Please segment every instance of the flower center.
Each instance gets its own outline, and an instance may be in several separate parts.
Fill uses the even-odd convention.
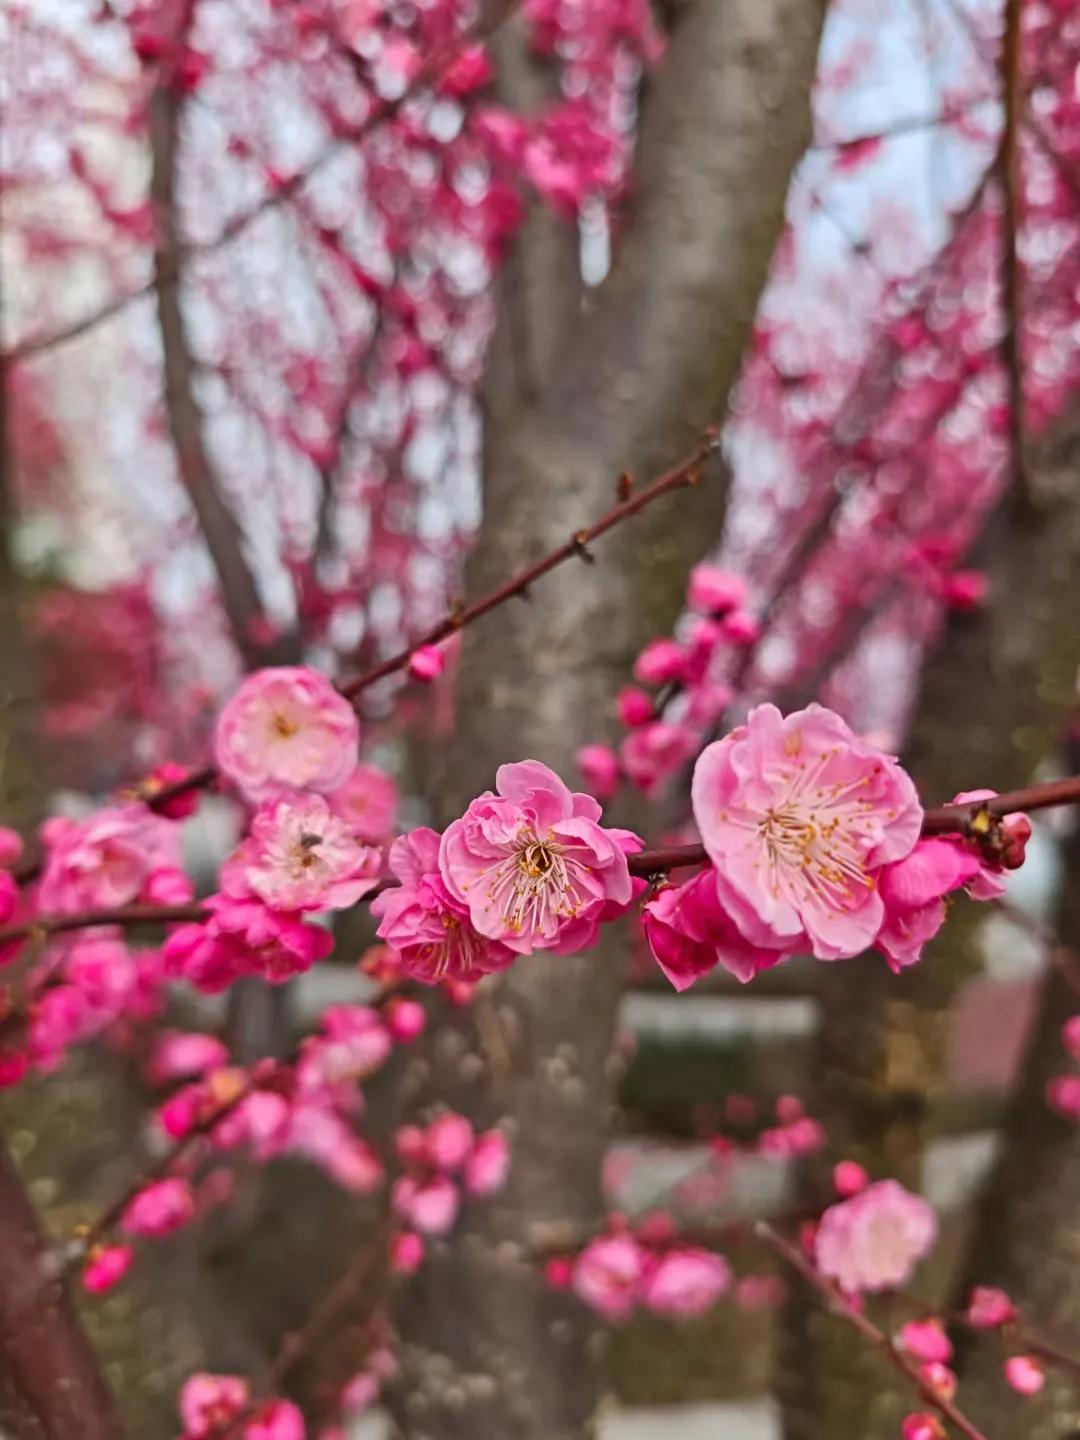
[[[543,878],[550,873],[555,863],[555,855],[549,846],[541,842],[537,842],[528,845],[518,853],[518,865],[524,875],[533,879]]]
[[[324,839],[322,835],[312,832],[305,832],[300,835],[293,848],[293,857],[294,865],[299,869],[304,871],[309,870],[320,862],[320,858],[317,852]]]
[[[580,883],[584,879],[585,867],[548,834],[542,837],[530,829],[522,829],[513,848],[488,874],[488,907],[494,907],[502,915],[509,930],[515,934],[531,931],[553,934],[560,920],[574,918],[580,912],[586,893]]]
[[[271,730],[278,738],[287,739],[294,737],[299,731],[299,725],[281,711],[275,711],[271,718]]]

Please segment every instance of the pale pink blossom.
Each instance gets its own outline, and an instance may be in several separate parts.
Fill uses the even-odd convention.
[[[937,1224],[934,1211],[924,1199],[909,1192],[892,1179],[874,1183],[859,1194],[824,1211],[815,1238],[815,1259],[820,1272],[851,1293],[889,1289],[905,1284],[936,1238]]]
[[[1004,1367],[1004,1374],[1007,1382],[1019,1395],[1030,1396],[1036,1394],[1043,1388],[1046,1379],[1045,1372],[1038,1359],[1030,1355],[1015,1355],[1006,1360]]]
[[[440,836],[433,830],[422,826],[395,840],[389,852],[389,868],[401,883],[377,896],[371,904],[371,913],[379,920],[378,935],[396,950],[405,974],[430,985],[447,978],[464,979],[507,968],[516,958],[515,952],[499,941],[480,934],[472,924],[467,906],[452,893],[439,870]]]
[[[498,1192],[504,1185],[509,1173],[510,1159],[509,1146],[506,1138],[499,1130],[490,1130],[478,1136],[474,1145],[466,1159],[464,1169],[464,1183],[466,1191],[474,1197],[486,1197]]]
[[[179,1413],[184,1426],[185,1440],[201,1440],[212,1435],[244,1409],[248,1402],[250,1392],[246,1381],[235,1375],[217,1375],[201,1372],[191,1375],[181,1388],[179,1399]]]
[[[327,798],[331,809],[358,841],[370,845],[381,845],[393,831],[397,802],[397,787],[389,775],[374,765],[360,763],[355,765],[345,782]]]
[[[683,885],[666,887],[644,906],[642,924],[652,952],[660,968],[677,991],[682,991],[719,965],[745,983],[762,971],[790,957],[787,950],[752,945],[745,939],[721,905],[717,889],[715,872],[708,868]]]
[[[162,1236],[180,1228],[192,1219],[195,1209],[193,1197],[189,1183],[180,1177],[170,1177],[150,1184],[136,1194],[127,1207],[121,1221],[121,1226],[127,1233],[146,1236]]]
[[[709,1251],[694,1247],[681,1247],[669,1251],[658,1259],[648,1272],[641,1290],[641,1303],[657,1314],[683,1318],[705,1314],[731,1286],[731,1270],[725,1259]]]
[[[651,642],[641,651],[634,665],[634,676],[641,684],[658,685],[680,681],[686,676],[687,653],[679,643],[670,639],[658,639]]]
[[[1008,1294],[1000,1288],[987,1286],[977,1286],[973,1288],[966,1313],[967,1322],[976,1329],[994,1329],[1009,1323],[1017,1318],[1017,1310]]]
[[[406,1174],[394,1182],[392,1199],[395,1210],[407,1223],[425,1235],[445,1235],[452,1229],[460,1207],[460,1195],[457,1187],[448,1176],[435,1175],[425,1180]]]
[[[382,857],[376,848],[359,844],[345,823],[332,812],[326,799],[319,795],[304,795],[281,799],[259,809],[252,819],[250,833],[222,868],[222,881],[225,892],[241,897],[251,893],[275,910],[290,912],[319,911],[348,908],[377,886]]]
[[[575,1292],[584,1303],[610,1322],[628,1318],[636,1306],[647,1269],[647,1253],[635,1238],[628,1234],[598,1237],[589,1243],[574,1262],[571,1283]]]
[[[437,646],[429,645],[418,648],[410,655],[408,663],[409,674],[415,679],[425,682],[430,682],[438,678],[444,671],[446,662],[444,652]]]
[[[919,836],[923,814],[913,783],[894,759],[867,746],[839,716],[815,704],[785,717],[771,704],[751,710],[746,723],[703,751],[695,767],[692,788],[693,813],[715,871],[720,902],[743,935],[754,944],[781,949],[808,948],[821,960],[855,956],[875,940],[885,915],[877,881],[883,867],[909,855]]]
[[[921,1362],[945,1364],[952,1358],[953,1346],[940,1320],[936,1318],[908,1321],[900,1329],[896,1338],[899,1348]]]
[[[617,791],[619,779],[619,767],[617,755],[609,746],[601,744],[591,744],[580,748],[576,753],[575,760],[584,783],[589,791],[602,803],[609,801]]]
[[[82,1283],[87,1292],[93,1294],[103,1294],[114,1288],[129,1270],[134,1258],[132,1248],[126,1245],[97,1246],[92,1250],[82,1273]]]
[[[83,910],[107,909],[127,905],[140,897],[151,875],[163,868],[180,869],[180,855],[176,827],[139,804],[105,808],[82,822],[55,816],[40,828],[46,855],[36,901],[44,913],[67,914]]]
[[[355,765],[360,729],[355,711],[322,674],[304,667],[272,667],[259,670],[247,677],[219,714],[215,734],[215,759],[219,769],[251,801],[273,798],[285,791],[312,789],[326,794],[344,784]]]
[[[747,591],[746,583],[741,577],[714,565],[702,563],[691,569],[687,592],[687,600],[689,607],[706,615],[722,614],[742,606],[745,602]]]
[[[566,953],[589,947],[596,940],[601,922],[629,904],[634,893],[627,865],[626,848],[641,843],[627,834],[600,826],[601,806],[590,796],[571,792],[551,770],[535,760],[499,767],[496,793],[487,792],[471,802],[464,816],[451,824],[441,838],[438,867],[451,894],[468,908],[473,927],[482,934],[524,954],[540,949]]]

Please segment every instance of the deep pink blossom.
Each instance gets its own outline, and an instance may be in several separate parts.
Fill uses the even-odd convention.
[[[319,926],[306,923],[298,916],[275,911],[256,898],[240,899],[225,894],[210,897],[206,904],[213,913],[208,921],[179,926],[168,938],[162,951],[168,974],[183,979],[209,994],[221,991],[243,975],[256,975],[272,983],[282,983],[327,955],[333,947],[333,934]]]
[[[93,1294],[103,1294],[114,1288],[129,1270],[134,1259],[131,1247],[126,1245],[97,1246],[91,1253],[82,1272],[82,1283],[87,1292]]]
[[[159,792],[185,781],[190,773],[186,766],[167,760],[155,768],[143,782],[140,788],[143,795],[153,800],[155,811],[172,820],[185,819],[194,814],[198,807],[199,795],[197,787],[191,786],[163,801],[156,798]]]
[[[185,1433],[184,1440],[205,1440],[238,1415],[247,1405],[250,1392],[246,1381],[235,1375],[217,1375],[201,1372],[191,1376],[180,1389],[179,1410]]]
[[[896,1339],[900,1348],[919,1361],[945,1364],[952,1358],[953,1346],[940,1320],[930,1318],[925,1320],[914,1320],[906,1322],[899,1330]]]
[[[433,830],[422,826],[395,840],[389,852],[389,868],[401,883],[376,897],[370,911],[379,920],[378,933],[399,955],[403,972],[430,985],[449,977],[463,979],[506,968],[516,957],[513,949],[476,931],[467,906],[452,893],[439,870],[440,836]]]
[[[609,746],[601,744],[591,744],[580,748],[576,753],[575,759],[580,773],[589,793],[593,794],[602,804],[608,802],[617,791],[619,780],[619,765],[617,755]]]
[[[22,839],[18,832],[8,826],[0,825],[0,867],[10,867],[18,861],[23,852],[24,847]]]
[[[446,1112],[435,1119],[428,1127],[424,1137],[426,1150],[432,1164],[442,1171],[456,1171],[462,1167],[473,1146],[475,1137],[472,1125],[464,1116],[451,1112]]]
[[[1036,1394],[1044,1387],[1046,1377],[1044,1369],[1036,1357],[1029,1355],[1015,1355],[1006,1360],[1004,1367],[1004,1374],[1007,1382],[1019,1395],[1030,1396]]]
[[[256,671],[246,678],[219,714],[215,735],[215,759],[219,768],[249,800],[257,801],[275,797],[286,791],[312,789],[326,794],[343,785],[355,766],[360,729],[355,711],[323,675],[303,667],[272,667]]]
[[[884,907],[883,919],[875,943],[893,969],[898,970],[918,961],[925,943],[935,935],[945,921],[944,896],[976,880],[981,872],[981,862],[971,847],[946,837],[932,837],[919,840],[909,855],[882,870],[878,888]]]
[[[253,818],[249,835],[222,868],[223,889],[239,897],[252,893],[275,910],[290,912],[319,911],[348,908],[377,886],[382,858],[376,848],[359,844],[346,824],[332,812],[326,799],[318,794],[282,798],[259,809]]]
[[[589,1243],[574,1261],[571,1284],[575,1292],[584,1303],[609,1321],[618,1321],[630,1316],[637,1304],[647,1269],[647,1253],[635,1238],[627,1233],[598,1237]]]
[[[652,697],[647,691],[635,686],[625,686],[619,691],[616,701],[617,714],[621,723],[629,729],[646,724],[654,718],[655,706]]]
[[[135,1195],[124,1212],[120,1225],[127,1233],[146,1236],[160,1236],[173,1232],[188,1223],[194,1215],[194,1200],[189,1183],[180,1177],[170,1177],[150,1184]]]
[[[396,1235],[391,1243],[390,1250],[391,1269],[398,1274],[414,1274],[424,1259],[424,1242],[419,1235],[411,1231],[405,1231]]]
[[[1046,1089],[1046,1097],[1049,1107],[1067,1119],[1080,1121],[1080,1075],[1063,1075],[1055,1078],[1048,1082]]]
[[[13,876],[6,870],[0,869],[0,925],[7,924],[15,913],[19,899],[19,887]]]
[[[485,792],[442,834],[438,868],[451,894],[467,907],[475,929],[521,954],[543,949],[565,954],[590,946],[598,936],[600,921],[631,902],[633,891],[624,848],[628,835],[600,826],[601,806],[590,796],[571,792],[551,770],[535,760],[499,767],[496,793]]]
[[[147,1066],[147,1074],[152,1083],[162,1086],[172,1080],[201,1075],[228,1063],[228,1049],[219,1038],[200,1032],[163,1031],[156,1037],[152,1054]]]
[[[430,682],[438,678],[444,671],[446,662],[444,653],[438,646],[421,646],[410,655],[408,663],[409,674],[415,679],[425,682]]]
[[[731,1271],[726,1259],[710,1251],[694,1247],[678,1247],[662,1255],[648,1271],[641,1289],[641,1301],[644,1306],[658,1314],[682,1318],[705,1314],[731,1286]]]
[[[174,824],[137,804],[102,809],[83,822],[55,816],[40,828],[46,853],[37,898],[39,907],[44,913],[67,914],[79,911],[119,907],[139,899],[151,874],[162,869],[180,869],[180,851]]]
[[[935,1212],[925,1200],[907,1191],[893,1179],[875,1182],[859,1194],[824,1211],[815,1238],[815,1258],[820,1271],[850,1293],[891,1289],[906,1283],[919,1260],[927,1254],[937,1234]]]
[[[743,935],[754,944],[789,950],[803,945],[823,960],[856,955],[876,938],[885,914],[877,883],[882,867],[908,856],[918,839],[923,814],[912,782],[896,761],[860,740],[839,716],[815,704],[785,717],[771,704],[752,709],[746,723],[703,751],[695,767],[692,794],[695,819],[716,872],[719,900]]]
[[[747,593],[746,583],[741,577],[719,567],[702,562],[691,570],[687,590],[687,604],[693,609],[705,615],[721,615],[743,606]]]
[[[638,656],[634,666],[634,677],[642,684],[659,685],[682,680],[686,672],[687,655],[682,646],[672,639],[658,639],[649,643]]]
[[[735,610],[724,617],[722,624],[725,636],[731,642],[738,645],[751,645],[757,641],[761,633],[761,624],[755,617],[742,610]]]
[[[1080,1059],[1080,1015],[1074,1015],[1062,1026],[1062,1042],[1067,1052],[1075,1059]]]
[[[935,1415],[925,1412],[914,1412],[904,1417],[901,1426],[901,1440],[945,1440],[945,1430]]]
[[[957,570],[943,576],[940,585],[941,597],[950,608],[963,613],[969,613],[977,610],[984,604],[989,590],[989,579],[986,573],[978,570]]]
[[[630,779],[644,794],[649,795],[664,781],[678,772],[695,752],[698,742],[696,735],[682,724],[658,720],[637,727],[624,737],[619,753],[622,768]]]
[[[973,1288],[966,1313],[966,1318],[969,1324],[978,1329],[993,1329],[1012,1322],[1017,1318],[1017,1310],[1011,1299],[1005,1291],[997,1287],[977,1286]]]
[[[833,1184],[838,1195],[843,1198],[850,1198],[866,1189],[870,1182],[869,1175],[863,1166],[854,1161],[846,1160],[836,1164],[833,1171]]]
[[[306,1440],[306,1428],[301,1412],[291,1401],[276,1399],[262,1404],[243,1427],[243,1440]]]
[[[652,952],[664,974],[678,991],[682,991],[719,965],[745,983],[762,970],[775,965],[788,958],[790,951],[753,945],[745,939],[721,905],[717,889],[715,873],[710,867],[682,885],[663,888],[643,909],[642,924]]]
[[[425,1009],[418,1001],[408,1000],[402,997],[394,997],[385,1008],[385,1018],[388,1029],[395,1039],[402,1042],[409,1042],[416,1039],[426,1029],[427,1017]]]

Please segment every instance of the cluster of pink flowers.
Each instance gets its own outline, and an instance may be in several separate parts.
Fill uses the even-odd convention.
[[[610,1323],[628,1319],[639,1308],[668,1318],[685,1319],[704,1315],[732,1286],[732,1272],[726,1260],[712,1251],[680,1243],[668,1216],[644,1221],[636,1231],[619,1222],[613,1232],[595,1237],[573,1260],[553,1260],[547,1266],[548,1281],[558,1288],[571,1288],[584,1303]]]
[[[505,1137],[498,1129],[476,1134],[467,1118],[447,1110],[424,1128],[410,1124],[400,1128],[395,1135],[396,1150],[404,1172],[393,1184],[392,1201],[395,1212],[416,1237],[446,1235],[455,1225],[463,1196],[487,1197],[502,1189],[509,1171],[509,1148]],[[397,1247],[399,1268],[414,1268],[423,1250],[399,1236]]]
[[[684,884],[663,889],[645,906],[643,925],[657,961],[678,990],[720,965],[744,981],[800,952],[825,960],[850,958],[875,945],[894,969],[914,962],[945,919],[944,896],[963,886],[977,900],[1002,893],[1004,870],[1020,865],[1032,829],[1025,815],[1007,817],[1004,852],[990,860],[961,836],[920,839],[923,814],[913,783],[896,760],[854,734],[839,716],[815,704],[785,717],[771,704],[752,709],[745,724],[704,749],[695,766],[692,787],[693,814],[711,864]],[[993,792],[968,792],[957,800],[985,799]]]
[[[634,674],[637,684],[625,687],[617,698],[618,719],[628,732],[617,751],[599,743],[585,746],[577,754],[578,766],[589,789],[603,801],[611,798],[624,778],[648,796],[694,757],[704,735],[713,729],[732,700],[732,689],[724,678],[726,661],[757,641],[761,627],[746,608],[747,590],[742,578],[706,563],[692,569],[687,590],[688,616],[680,639],[658,639],[649,643],[635,661]]]
[[[184,1430],[179,1440],[214,1440],[222,1434],[236,1435],[237,1440],[306,1440],[308,1432],[301,1411],[290,1401],[278,1398],[261,1401],[253,1401],[247,1381],[237,1375],[217,1375],[200,1372],[191,1376],[182,1387],[179,1400],[179,1411]]]
[[[937,1235],[937,1221],[932,1207],[922,1198],[912,1194],[893,1179],[872,1183],[824,1211],[813,1238],[814,1262],[821,1273],[838,1284],[843,1291],[853,1295],[896,1288],[907,1283],[919,1261],[931,1250]]]
[[[133,803],[102,809],[84,821],[55,816],[44,823],[39,832],[44,851],[43,871],[34,896],[37,908],[45,914],[63,915],[121,907],[134,902],[174,903],[191,898],[191,885],[182,868],[178,837],[174,824],[142,805]]]

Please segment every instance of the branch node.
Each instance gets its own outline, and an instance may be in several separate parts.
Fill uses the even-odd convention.
[[[595,564],[595,557],[588,549],[589,532],[585,529],[580,529],[573,535],[573,542],[574,550],[581,559],[589,564]]]

